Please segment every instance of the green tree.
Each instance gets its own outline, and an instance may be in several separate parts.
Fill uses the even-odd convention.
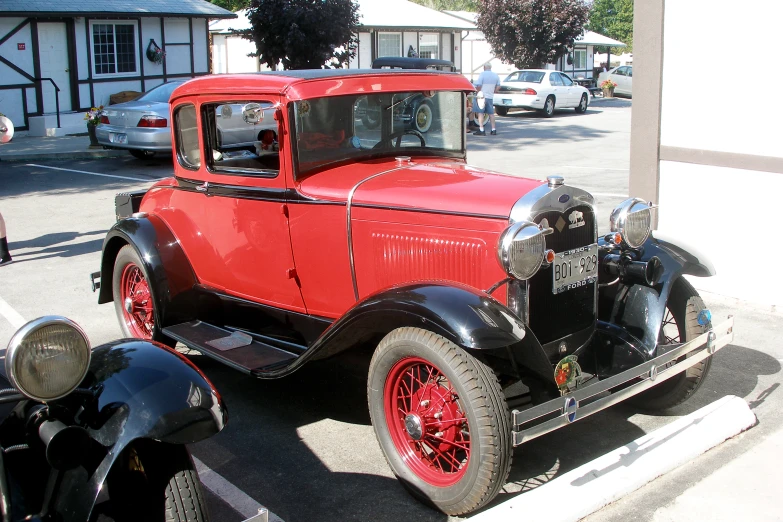
[[[625,43],[627,47],[622,49],[621,52],[633,52],[633,18],[634,0],[594,0],[589,16],[588,29]],[[596,52],[606,53],[606,47],[596,48]]]
[[[251,0],[210,0],[210,2],[218,6],[233,12],[240,11],[238,10],[249,8],[251,4]]]
[[[273,70],[281,60],[285,69],[320,69],[330,60],[335,67],[345,64],[356,54],[359,16],[358,11],[359,7],[355,0],[253,0],[248,15],[252,28],[239,34],[255,42],[258,56]]]
[[[470,11],[474,12],[478,10],[480,0],[412,0],[413,2],[433,9],[440,10],[466,11]]]
[[[553,63],[573,46],[574,39],[581,35],[590,9],[584,0],[484,0],[479,6],[478,28],[482,31],[496,56],[504,61],[512,63],[519,68],[543,67],[546,63]]]

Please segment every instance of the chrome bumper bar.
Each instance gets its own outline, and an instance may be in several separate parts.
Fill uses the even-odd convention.
[[[611,377],[577,389],[572,393],[525,410],[512,412],[514,425],[513,436],[513,446],[521,444],[600,411],[631,397],[680,373],[710,356],[733,340],[733,317],[729,315],[728,319],[692,340],[666,353],[637,366]],[[604,397],[596,398],[612,389],[632,381],[640,381]],[[687,358],[667,368],[662,367],[686,354],[690,354]],[[547,416],[542,422],[538,420]]]

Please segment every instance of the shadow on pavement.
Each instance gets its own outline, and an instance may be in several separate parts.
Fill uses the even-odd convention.
[[[420,504],[392,477],[381,454],[371,428],[366,402],[366,375],[369,353],[345,353],[332,359],[312,363],[288,378],[277,381],[260,381],[239,374],[204,356],[196,355],[191,357],[210,377],[224,396],[230,411],[230,421],[226,430],[214,438],[194,446],[196,455],[212,468],[286,521],[301,520],[341,521],[346,519],[387,521],[408,520],[437,521],[447,520],[446,516]],[[643,417],[633,407],[621,404],[516,448],[510,477],[500,495],[487,508],[499,504],[520,493],[534,489],[561,475],[614,449],[630,443],[646,433],[638,424]],[[684,404],[668,412],[668,416],[685,415],[727,394],[747,397],[757,385],[759,376],[779,373],[782,365],[773,357],[753,349],[730,345],[715,355],[711,372],[701,389]],[[333,441],[328,448],[310,448],[307,433],[313,430],[325,430]],[[332,460],[328,464],[318,455],[327,455]],[[765,395],[773,394],[777,387],[772,386]],[[354,473],[351,468],[365,470]]]

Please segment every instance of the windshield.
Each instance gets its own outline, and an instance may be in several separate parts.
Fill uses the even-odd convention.
[[[171,95],[174,89],[184,82],[179,81],[171,82],[165,83],[154,88],[137,98],[138,101],[169,103]]]
[[[518,71],[508,76],[505,81],[514,82],[541,83],[545,73],[540,71]]]
[[[447,92],[421,91],[328,97],[299,101],[293,104],[295,127],[295,142],[298,174],[304,174],[346,161],[359,161],[376,157],[391,156],[435,155],[457,157],[464,157],[464,137],[463,108],[465,104],[462,92]]]

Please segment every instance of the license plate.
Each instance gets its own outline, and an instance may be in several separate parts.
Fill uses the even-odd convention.
[[[510,105],[511,103],[511,99],[502,99],[502,103],[505,105]]]
[[[110,132],[109,137],[110,142],[120,144],[127,144],[127,134],[121,133],[111,133]]]
[[[553,293],[558,294],[570,290],[581,287],[596,281],[597,278],[598,244],[594,244],[583,247],[555,254],[555,259],[552,264],[553,280]]]

